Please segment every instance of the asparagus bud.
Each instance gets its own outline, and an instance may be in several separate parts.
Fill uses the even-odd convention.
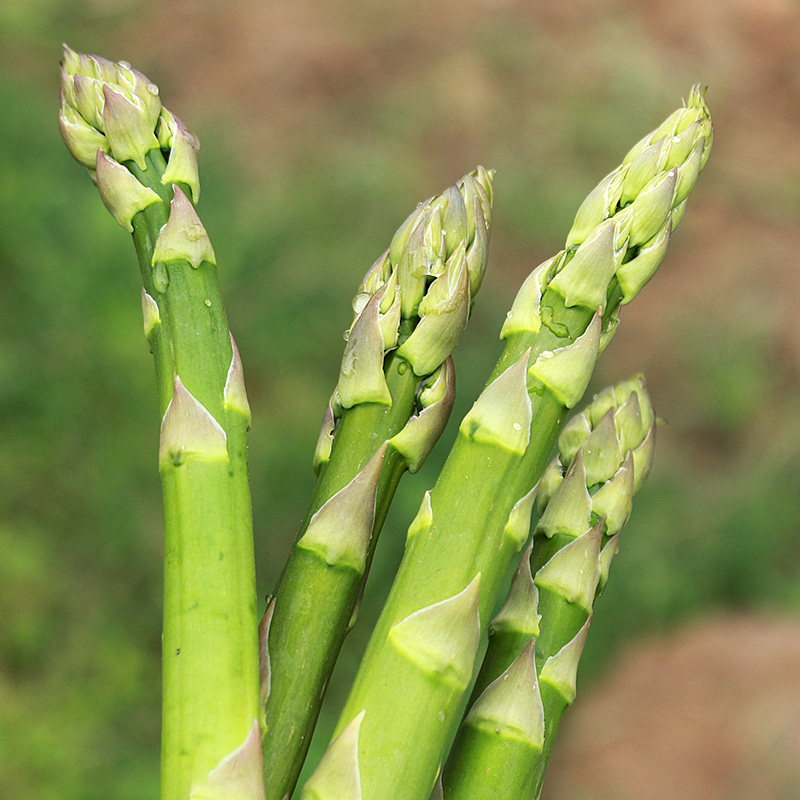
[[[418,470],[445,428],[454,400],[454,371],[450,355],[468,319],[472,301],[485,271],[492,190],[492,174],[481,167],[446,190],[417,207],[395,234],[388,248],[367,271],[353,300],[354,320],[349,329],[337,387],[326,409],[314,455],[318,479],[308,516],[280,581],[270,635],[271,693],[266,708],[267,731],[264,741],[266,771],[270,778],[267,790],[269,800],[280,800],[294,789],[328,679],[351,622],[366,572],[391,499],[404,472]],[[367,542],[365,549],[345,567],[331,562],[318,547],[314,553],[305,548],[313,519],[336,497],[342,498],[341,511],[325,532],[326,540]],[[375,477],[374,514],[369,531],[352,520],[363,517],[363,500],[340,495],[387,440],[382,471]],[[321,596],[327,599],[322,609],[316,599]]]
[[[162,106],[157,86],[130,66],[63,48],[59,128],[70,152],[95,180],[103,202],[120,225],[132,233],[143,281],[142,303],[145,335],[154,358],[162,419],[159,456],[165,511],[165,567],[163,661],[162,799],[171,800],[231,797],[262,800],[264,791],[260,739],[259,667],[255,609],[255,573],[245,435],[251,421],[240,358],[229,331],[217,283],[215,251],[191,201],[198,199],[197,144],[179,120]]]
[[[385,684],[403,681],[391,654],[389,631],[419,605],[434,603],[460,589],[477,571],[482,574],[480,598],[481,626],[486,625],[508,564],[522,542],[505,534],[513,507],[539,480],[567,411],[579,401],[599,353],[613,335],[622,301],[631,299],[642,282],[640,272],[623,287],[616,274],[646,250],[652,267],[653,240],[666,225],[674,228],[686,201],[675,200],[683,175],[697,167],[688,148],[667,149],[651,175],[635,177],[626,190],[627,163],[602,182],[581,207],[563,252],[538,267],[524,284],[502,328],[506,346],[481,397],[460,427],[456,442],[430,497],[430,534],[410,537],[399,572],[370,642],[337,730],[362,709],[367,711],[359,749],[365,800],[390,796],[396,800],[426,800],[439,763],[419,757],[418,747],[441,751],[460,702],[456,696],[446,707],[432,703],[427,692],[404,695],[402,710],[385,696]],[[603,540],[627,518],[636,468],[635,458],[618,465],[603,493],[593,502],[596,487],[586,486],[585,452],[567,473],[567,464],[549,471],[546,482],[553,494],[554,508],[542,522],[540,540],[552,544],[534,549],[533,559],[550,547],[559,549],[598,524],[592,502],[604,516],[601,528],[574,548],[597,556]],[[676,135],[698,120],[691,137],[710,145],[710,125],[701,93],[694,91],[670,133]],[[559,587],[581,601],[597,590],[601,575],[596,562],[581,586],[567,586],[559,576]],[[566,628],[585,623],[586,609],[549,592],[575,610],[568,626],[551,635],[545,627],[536,645],[549,635],[563,647]],[[399,248],[406,244],[423,215],[410,221]],[[589,456],[592,475],[609,467]],[[406,718],[414,715],[414,738],[406,738]],[[631,196],[626,205],[619,202],[624,189]],[[545,618],[541,588],[538,611]],[[637,167],[644,171],[649,154]]]
[[[462,724],[444,774],[445,798],[477,800],[492,797],[490,784],[483,782],[483,774],[496,775],[503,783],[505,797],[536,797],[541,786],[541,778],[563,711],[575,698],[577,669],[597,595],[604,587],[620,530],[630,512],[634,466],[632,451],[642,447],[652,433],[654,417],[641,375],[603,391],[564,428],[559,439],[559,452],[538,487],[539,524],[514,576],[507,601],[490,626],[489,643],[473,694],[471,710]],[[537,750],[521,748],[513,734],[498,726],[492,736],[476,734],[474,720],[491,689],[519,660],[524,651],[535,652],[535,670],[517,690],[520,700],[516,706],[512,700],[506,717],[529,713],[530,701],[522,699],[526,691],[540,696],[543,716],[542,737]],[[482,773],[473,769],[476,764],[485,765]]]

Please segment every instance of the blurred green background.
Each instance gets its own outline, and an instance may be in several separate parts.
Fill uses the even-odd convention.
[[[110,219],[87,176],[63,148],[56,126],[59,43],[132,63],[160,85],[163,99],[202,140],[200,212],[215,245],[230,322],[243,356],[254,417],[251,451],[260,599],[273,587],[312,486],[311,457],[321,413],[335,382],[353,290],[414,204],[480,164],[497,169],[490,269],[467,332],[455,355],[459,382],[458,418],[473,401],[499,351],[498,330],[518,285],[532,267],[559,250],[580,201],[638,139],[670,113],[694,82],[706,82],[717,135],[714,151],[660,273],[623,316],[624,324],[600,364],[593,389],[643,370],[661,417],[656,465],[626,532],[582,667],[581,696],[599,697],[625,655],[660,641],[672,653],[690,629],[722,659],[708,692],[726,684],[726,664],[754,670],[743,686],[775,686],[775,707],[800,709],[800,655],[782,683],[769,669],[800,635],[800,543],[797,507],[800,494],[800,147],[800,9],[788,0],[659,0],[536,4],[506,0],[411,0],[397,5],[369,0],[3,0],[0,7],[0,603],[0,796],[22,800],[141,800],[157,796],[161,539],[154,376],[141,328],[138,272],[128,236]],[[313,752],[318,756],[400,555],[405,528],[439,468],[453,434],[452,426],[424,471],[401,487],[373,567],[362,617],[341,659]],[[776,779],[751,797],[796,797],[800,757],[800,715],[789,733],[756,770]],[[658,713],[683,736],[691,719],[669,720],[669,708],[711,657],[695,654]],[[594,783],[551,798],[661,797],[654,791],[638,793]],[[725,775],[663,797],[734,798]],[[658,657],[638,674],[643,684],[668,662]],[[637,707],[637,680],[614,713]],[[767,731],[775,713],[753,711]],[[778,630],[765,644],[753,633]]]

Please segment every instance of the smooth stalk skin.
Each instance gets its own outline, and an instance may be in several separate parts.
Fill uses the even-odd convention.
[[[663,256],[669,233],[683,213],[686,196],[706,158],[712,130],[701,90],[693,89],[687,104],[629,153],[624,163],[592,192],[579,210],[564,251],[538,267],[522,286],[501,333],[507,344],[485,390],[464,420],[443,470],[411,529],[403,560],[336,729],[337,736],[360,714],[357,769],[362,800],[428,800],[471,676],[475,653],[470,646],[474,620],[466,610],[449,624],[462,626],[461,648],[440,641],[437,625],[417,625],[413,639],[401,635],[413,619],[428,619],[441,604],[454,602],[479,580],[479,633],[484,630],[511,558],[527,541],[529,520],[523,522],[512,512],[540,478],[569,408],[575,407],[586,389],[597,356],[615,332],[619,306],[630,301],[653,274]],[[578,641],[551,665],[552,682],[560,686]],[[330,758],[317,769],[324,774],[342,766]],[[336,800],[344,795],[330,789],[322,797]],[[542,691],[545,711],[552,700]]]
[[[516,571],[507,601],[491,624],[489,643],[467,715],[458,732],[442,777],[445,800],[486,800],[495,796],[486,775],[502,776],[505,797],[536,798],[563,711],[574,698],[576,670],[602,574],[607,576],[610,559],[616,551],[617,537],[630,514],[633,494],[641,487],[651,467],[656,420],[641,377],[636,377],[598,394],[590,406],[567,423],[559,438],[559,452],[539,483],[537,501],[540,520],[531,543]],[[527,735],[525,748],[520,743],[520,719],[535,720],[537,725],[527,725],[535,735]]]
[[[262,654],[268,660],[269,686],[263,690],[267,728],[263,739],[267,800],[282,800],[292,793],[304,761],[325,689],[346,633],[354,624],[359,598],[382,525],[399,482],[406,471],[417,471],[445,427],[454,398],[454,370],[449,355],[469,316],[472,300],[485,271],[492,195],[492,174],[480,167],[441,194],[419,205],[396,233],[389,248],[368,271],[353,302],[356,317],[348,333],[339,382],[324,417],[314,461],[318,479],[309,510],[283,572],[270,609],[270,626],[262,626]]]
[[[126,65],[63,49],[61,130],[70,151],[92,173],[104,202],[116,220],[132,233],[143,280],[142,301],[145,335],[155,360],[160,413],[162,417],[159,463],[163,491],[165,544],[161,800],[257,800],[263,798],[254,556],[245,436],[250,417],[238,352],[230,335],[218,287],[215,253],[193,206],[199,194],[194,140],[178,119],[161,106],[157,88],[147,78]]]

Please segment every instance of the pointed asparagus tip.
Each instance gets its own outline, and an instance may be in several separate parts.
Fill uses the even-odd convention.
[[[534,578],[535,584],[541,589],[546,589],[589,613],[592,608],[598,583],[600,579],[599,557],[603,538],[604,525],[602,520],[556,552],[546,564],[538,570]]]
[[[330,498],[312,517],[305,532],[298,542],[297,547],[319,554],[330,566],[350,569],[361,575],[365,572],[369,545],[374,525],[375,503],[378,484],[388,443],[384,442],[364,467],[349,483]]]
[[[576,695],[577,685],[577,672],[580,660],[588,634],[592,616],[590,615],[576,636],[554,655],[547,659],[540,672],[539,678],[541,683],[545,683],[553,687],[569,706],[573,703]]]
[[[186,389],[179,376],[175,376],[173,396],[166,410],[161,427],[159,458],[160,469],[177,468],[191,460],[212,461],[228,459],[227,438],[224,430],[205,407]]]
[[[592,374],[598,354],[601,331],[601,315],[597,311],[584,333],[567,346],[550,351],[545,351],[540,354],[528,370],[529,375],[550,390],[557,400],[568,408],[574,407],[584,394]]]
[[[419,470],[444,431],[451,413],[455,397],[455,371],[452,358],[448,357],[438,370],[422,382],[419,394],[419,412],[410,418],[407,424],[390,440],[390,444],[404,457],[409,472],[413,473]]]
[[[531,555],[533,547],[533,541],[531,541],[525,551],[513,577],[505,603],[490,624],[490,632],[502,631],[519,632],[534,637],[539,635],[539,625],[541,618],[538,612],[538,591],[531,572]]]
[[[159,262],[168,263],[176,261],[186,261],[195,269],[199,268],[204,261],[216,266],[216,257],[208,235],[193,205],[178,185],[173,185],[173,198],[170,205],[169,219],[159,232],[152,258],[153,265]]]
[[[391,628],[389,637],[395,647],[423,672],[437,674],[442,681],[462,691],[466,690],[472,677],[473,666],[480,638],[479,602],[481,573],[477,573],[471,582],[458,594],[414,612]]]
[[[192,797],[203,798],[237,798],[237,800],[265,800],[265,789],[260,727],[258,721],[255,720],[245,740],[239,747],[223,758],[220,762],[209,774],[205,784],[193,790]]]
[[[259,673],[260,699],[262,707],[266,705],[271,691],[271,662],[269,650],[269,633],[272,620],[274,614],[276,598],[272,597],[269,601],[264,614],[258,626],[259,658]]]
[[[160,202],[160,197],[150,189],[144,186],[123,166],[105,154],[102,148],[96,151],[95,167],[98,188],[102,201],[115,220],[129,232],[133,232],[132,220],[138,213],[154,203]]]
[[[545,507],[536,529],[536,534],[550,538],[556,535],[564,535],[574,538],[584,533],[590,526],[592,503],[586,484],[586,473],[581,452],[579,451],[569,468],[564,478],[560,483]]]
[[[330,743],[317,768],[308,780],[301,793],[301,800],[362,800],[362,791],[358,752],[360,731],[366,712],[362,710]]]
[[[477,441],[489,442],[502,447],[514,453],[523,454],[527,449],[530,439],[530,429],[532,418],[532,408],[527,386],[527,374],[530,349],[485,388],[473,406],[462,421],[459,429],[462,434]]]
[[[231,362],[227,374],[223,394],[223,402],[225,409],[234,411],[242,415],[246,420],[248,430],[250,425],[252,416],[246,390],[242,363],[239,351],[233,335],[230,333],[230,338],[232,350]]]
[[[509,667],[485,689],[468,713],[464,723],[477,728],[483,728],[507,738],[525,742],[534,749],[541,750],[544,744],[545,723],[543,706],[536,672],[534,640],[530,640]]]

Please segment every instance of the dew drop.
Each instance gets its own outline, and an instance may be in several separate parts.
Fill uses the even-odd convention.
[[[521,423],[517,422],[514,422],[512,426],[515,431],[519,431],[523,428],[522,427]]]
[[[157,85],[153,83],[149,83],[147,86],[147,90],[151,95],[155,96],[159,96],[159,89]]]
[[[211,307],[212,303],[210,299],[206,299],[204,302],[204,303],[207,307]]]

